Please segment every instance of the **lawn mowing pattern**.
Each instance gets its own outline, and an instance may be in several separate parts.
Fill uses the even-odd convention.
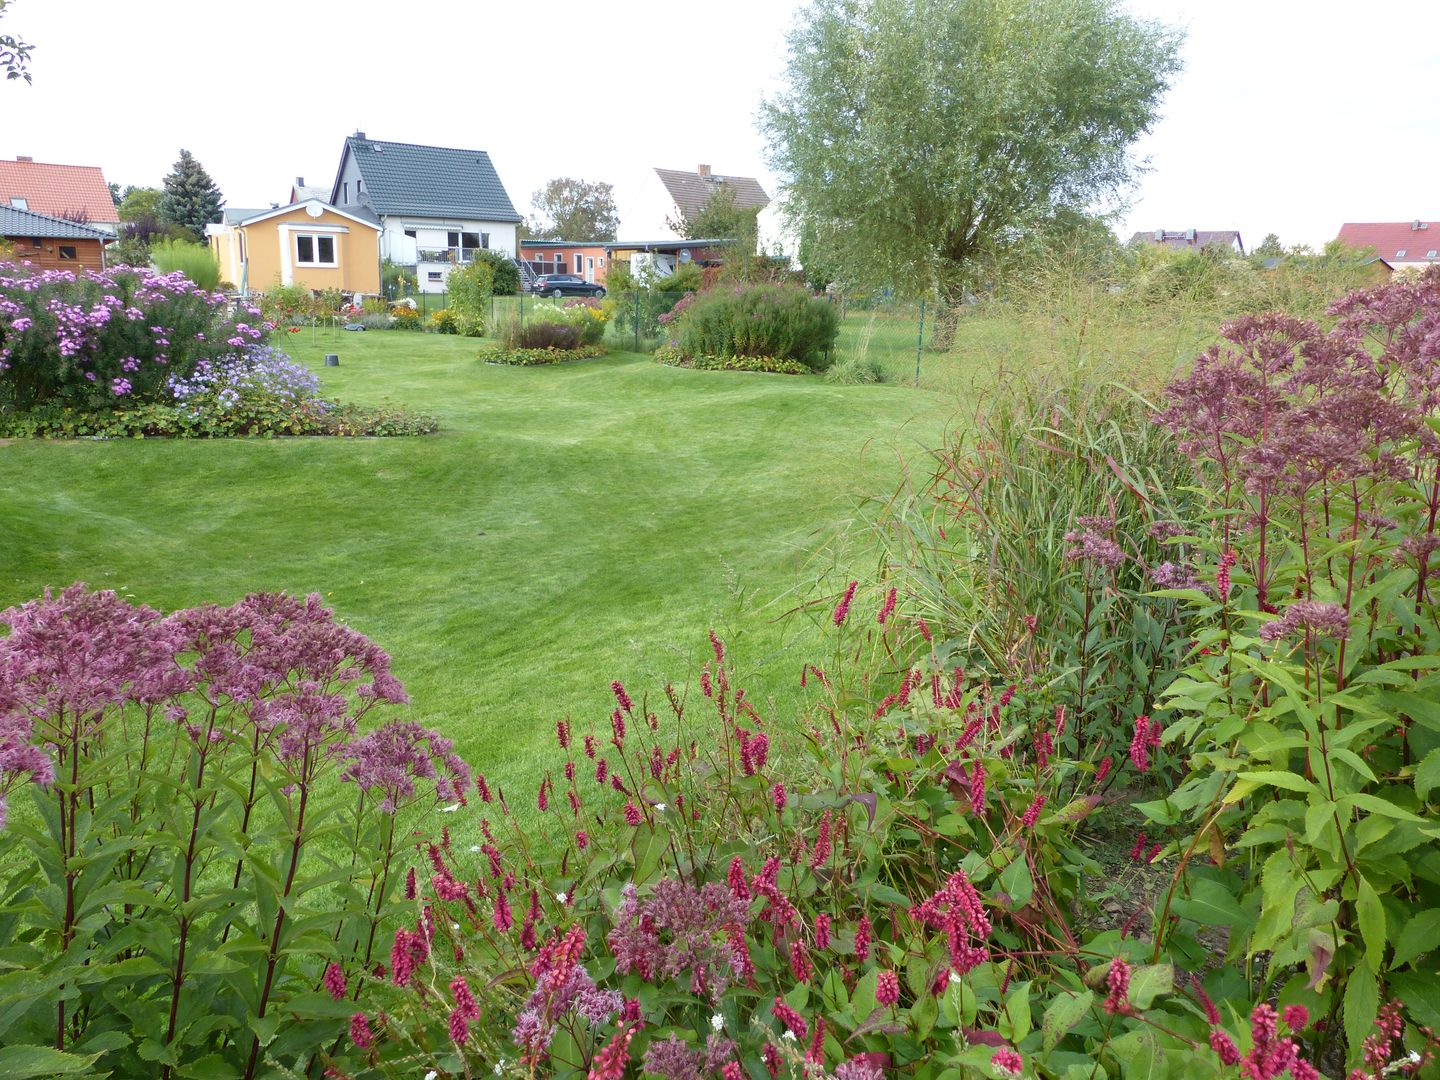
[[[894,448],[913,456],[938,442],[956,403],[903,387],[833,387],[818,379],[675,370],[633,353],[549,368],[504,368],[479,363],[474,340],[399,332],[305,332],[282,344],[322,374],[326,395],[367,404],[401,404],[441,416],[443,432],[422,438],[11,443],[0,446],[0,602],[8,605],[76,580],[129,593],[161,609],[232,600],[253,590],[319,591],[345,620],[389,650],[412,698],[411,716],[450,733],[467,759],[502,780],[533,779],[539,750],[563,715],[605,717],[611,678],[650,690],[693,673],[711,624],[730,636],[755,694],[785,702],[793,692],[800,661],[780,651],[798,629],[771,622],[799,582],[814,579],[806,558],[853,510],[855,496],[891,490],[899,475]],[[340,353],[340,368],[321,367],[326,352]]]

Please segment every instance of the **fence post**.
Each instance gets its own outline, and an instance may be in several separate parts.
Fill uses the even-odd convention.
[[[637,284],[635,291],[635,352],[640,352],[640,288]]]
[[[925,312],[925,300],[922,296],[920,300],[919,313],[919,323],[917,335],[917,351],[915,384],[918,389],[920,385],[921,377],[921,358],[923,346],[923,339]]]

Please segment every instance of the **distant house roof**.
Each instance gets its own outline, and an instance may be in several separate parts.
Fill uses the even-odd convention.
[[[603,245],[608,251],[633,251],[666,252],[731,245],[738,242],[731,238],[713,238],[709,239],[673,239],[638,241],[624,241],[608,242]]]
[[[263,210],[247,211],[248,216],[232,222],[227,219],[225,224],[246,225],[291,213],[299,209],[315,207],[310,213],[310,217],[319,217],[322,213],[327,212],[376,230],[380,229],[378,223],[334,206],[319,198],[311,198],[303,202],[288,204]]]
[[[514,207],[486,151],[436,147],[374,140],[357,133],[347,138],[335,183],[327,197],[333,204],[338,198],[339,177],[347,154],[353,157],[364,184],[364,198],[377,214],[468,219],[519,223],[523,220]]]
[[[319,185],[307,185],[302,176],[297,176],[292,185],[290,197],[291,203],[299,203],[313,198],[328,201],[331,193],[329,186]]]
[[[11,206],[13,199],[24,199],[28,209],[37,213],[59,217],[83,215],[88,221],[114,225],[119,221],[118,213],[101,169],[95,166],[81,166],[36,162],[27,157],[20,157],[13,160],[0,160],[0,205]]]
[[[716,193],[724,187],[735,192],[735,207],[743,209],[763,209],[771,200],[754,177],[724,176],[710,172],[709,166],[701,165],[694,172],[655,168],[656,173],[680,212],[687,217],[701,210]]]
[[[225,207],[222,212],[222,222],[226,225],[234,225],[269,211],[268,209],[252,208],[241,208]]]
[[[0,203],[0,237],[19,238],[88,239],[108,240],[112,238],[109,233],[91,226],[36,212],[16,209]]]
[[[1239,232],[1235,230],[1202,230],[1191,229],[1174,231],[1164,230],[1142,231],[1133,234],[1128,243],[1162,245],[1173,250],[1182,250],[1207,247],[1216,245],[1236,248],[1244,255],[1244,248]]]
[[[1388,223],[1346,223],[1342,225],[1337,238],[1352,248],[1372,247],[1389,265],[1428,264],[1440,262],[1440,222],[1427,222],[1416,219],[1408,222]]]

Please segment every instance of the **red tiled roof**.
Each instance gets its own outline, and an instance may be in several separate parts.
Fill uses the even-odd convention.
[[[1354,248],[1373,247],[1378,255],[1389,263],[1440,263],[1440,222],[1411,221],[1394,223],[1343,223],[1337,239]]]
[[[101,169],[95,166],[78,166],[18,160],[0,160],[0,203],[9,207],[12,198],[25,198],[29,211],[62,217],[82,212],[88,222],[118,224],[118,214]]]
[[[700,171],[688,172],[656,167],[655,171],[681,213],[688,216],[702,210],[712,196],[723,187],[730,187],[735,193],[734,205],[738,209],[763,209],[771,201],[757,180],[751,177],[727,176]]]

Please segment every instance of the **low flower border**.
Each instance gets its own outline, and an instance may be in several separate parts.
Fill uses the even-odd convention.
[[[688,356],[675,346],[662,346],[655,351],[654,357],[657,362],[669,366],[711,371],[732,371],[795,375],[811,374],[811,369],[798,361],[786,358],[741,356]]]
[[[513,366],[541,366],[594,358],[607,355],[609,351],[604,345],[592,345],[571,349],[526,348],[508,350],[495,346],[484,347],[479,352],[480,359],[486,363]]]

